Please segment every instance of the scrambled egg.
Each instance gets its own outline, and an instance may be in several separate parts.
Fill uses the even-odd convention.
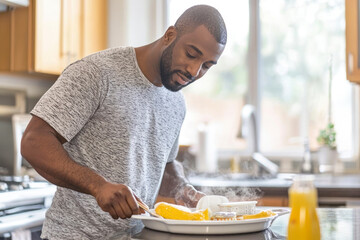
[[[155,205],[155,212],[159,215],[167,219],[184,220],[195,220],[200,221],[205,220],[209,220],[209,209],[192,212],[190,209],[183,206],[168,203],[164,202],[160,202]]]
[[[262,211],[256,214],[248,215],[243,215],[242,218],[243,220],[250,219],[264,218],[276,215],[275,213],[270,210],[265,210],[267,211]]]

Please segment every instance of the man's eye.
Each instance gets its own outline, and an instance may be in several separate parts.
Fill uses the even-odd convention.
[[[205,69],[209,69],[211,67],[209,65],[205,65],[204,63],[203,68]]]
[[[192,55],[187,52],[186,51],[186,56],[193,59],[194,58],[196,57]]]

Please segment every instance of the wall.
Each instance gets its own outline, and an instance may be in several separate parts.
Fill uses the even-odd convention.
[[[166,29],[165,24],[166,20],[164,12],[166,5],[166,0],[108,0],[108,47],[125,46],[133,46],[135,47],[144,45],[153,42],[164,34]]]
[[[48,79],[48,78],[36,76],[17,74],[15,74],[0,72],[0,88],[25,90],[27,95],[26,100],[26,112],[28,112],[34,107],[36,103],[45,92],[50,88],[54,81]],[[14,157],[13,148],[13,138],[11,121],[11,117],[0,117],[0,174],[12,174],[13,161]],[[4,168],[9,172],[6,173],[4,172]]]

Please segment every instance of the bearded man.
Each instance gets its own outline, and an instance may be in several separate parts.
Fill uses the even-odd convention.
[[[136,220],[129,218],[134,214],[140,214],[138,200],[152,207],[158,196],[175,199],[175,203],[193,207],[204,194],[196,190],[187,182],[180,163],[176,161],[179,134],[185,115],[185,104],[181,89],[200,78],[217,62],[225,47],[227,36],[225,24],[220,14],[215,8],[205,5],[198,5],[188,9],[179,17],[174,26],[170,26],[162,37],[152,43],[138,48],[128,47],[117,47],[95,53],[69,65],[50,89],[40,100],[31,112],[32,118],[23,136],[21,152],[25,159],[46,179],[58,187],[51,206],[47,212],[41,237],[45,239],[100,239],[115,232],[131,228]]]

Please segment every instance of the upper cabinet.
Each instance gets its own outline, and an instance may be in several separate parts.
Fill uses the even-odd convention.
[[[360,47],[359,49],[360,44],[360,40],[359,35],[360,31],[359,27],[359,0],[346,0],[345,3],[346,28],[346,53],[347,79],[352,82],[360,83]]]
[[[33,15],[34,39],[33,37],[34,54],[34,61],[32,67],[35,72],[42,72],[56,74],[60,74],[63,69],[71,63],[89,54],[105,49],[107,42],[107,22],[106,20],[107,16],[106,12],[107,10],[106,1],[102,0],[36,0],[32,11]]]
[[[0,17],[1,20],[7,19],[0,24],[0,29],[8,33],[2,42],[10,45],[10,48],[2,47],[9,50],[5,56],[0,59],[2,66],[1,70],[20,71],[43,73],[59,75],[67,65],[89,54],[105,49],[107,46],[107,0],[31,0],[28,8],[15,8]]]

